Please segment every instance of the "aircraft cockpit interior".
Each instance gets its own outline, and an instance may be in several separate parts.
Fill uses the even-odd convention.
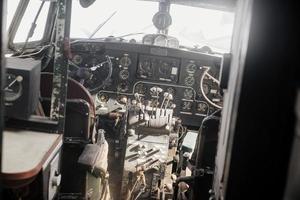
[[[287,46],[292,37],[289,31],[290,21],[297,7],[279,0],[270,1],[246,0],[110,0],[5,0],[1,2],[1,19],[0,140],[0,199],[11,200],[206,200],[269,199],[272,193],[280,199],[295,200],[300,198],[297,188],[300,178],[296,169],[300,169],[297,147],[297,123],[296,72],[290,67],[293,59],[288,58],[294,53]],[[264,186],[268,184],[274,191],[264,191]]]

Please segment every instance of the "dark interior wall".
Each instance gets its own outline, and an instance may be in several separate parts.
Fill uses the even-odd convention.
[[[292,143],[294,134],[295,118],[295,100],[298,75],[296,69],[298,66],[296,62],[296,48],[299,36],[296,32],[297,24],[296,22],[297,4],[290,0],[253,0],[252,15],[249,37],[248,48],[245,60],[242,85],[238,107],[236,111],[236,122],[234,130],[229,134],[233,134],[233,142],[231,148],[231,156],[229,162],[229,168],[226,170],[228,178],[224,181],[226,189],[225,194],[225,199],[232,200],[239,199],[282,199],[285,187]]]
[[[284,200],[299,200],[300,198],[300,190],[299,192],[300,184],[300,94],[298,89],[297,101],[296,106],[296,118],[297,116],[296,125],[296,133],[294,137],[293,147],[292,154],[290,161],[289,169],[289,173],[286,187]]]
[[[5,78],[4,77],[5,73],[4,62],[4,54],[3,52],[5,48],[6,47],[4,38],[5,32],[5,28],[6,16],[4,15],[6,6],[6,0],[1,0],[3,1],[0,1],[0,42],[1,45],[0,50],[0,93],[0,170],[2,169],[1,165],[2,155],[2,138],[3,124],[4,126],[3,119],[3,112],[4,114],[3,107],[4,109],[3,102],[3,90]],[[2,196],[2,185],[0,180],[0,200]]]

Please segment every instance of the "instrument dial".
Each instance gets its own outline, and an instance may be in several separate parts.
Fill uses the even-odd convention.
[[[139,68],[138,72],[140,76],[142,76],[151,77],[153,74],[153,68],[151,62],[152,61],[146,60],[144,60],[139,63]]]
[[[17,76],[13,74],[6,74],[6,86],[4,89],[5,93],[5,97],[4,98],[6,102],[11,102],[15,101],[19,98],[21,97],[23,90],[22,84],[23,78],[22,76]]]
[[[140,83],[136,85],[134,91],[134,93],[136,93],[144,95],[146,94],[146,86],[145,88],[144,84]]]
[[[104,103],[108,101],[109,99],[109,98],[106,94],[100,93],[96,96],[98,96],[98,100],[102,103]]]
[[[188,86],[193,86],[195,82],[195,78],[192,76],[187,76],[184,81],[185,85]]]
[[[179,43],[178,39],[174,38],[168,37],[168,42],[167,46],[171,48],[179,48]]]
[[[122,70],[119,72],[119,75],[120,79],[125,80],[127,80],[129,77],[129,71],[126,69]]]
[[[81,56],[77,54],[78,55],[74,55],[72,59],[72,61],[75,63],[73,64],[80,65],[81,64],[83,60],[82,56]]]
[[[167,38],[165,37],[167,36],[162,35],[158,35],[154,40],[154,45],[161,46],[167,46],[168,42]]]
[[[194,62],[190,62],[186,67],[186,72],[190,74],[194,74],[196,70],[197,67],[195,63]]]
[[[205,114],[206,115],[208,113],[209,107],[207,104],[208,103],[202,102],[200,103],[198,103],[197,106],[197,113],[201,114]]]
[[[160,74],[164,76],[165,77],[170,75],[171,73],[172,68],[171,67],[169,64],[169,63],[164,62],[160,64],[162,65],[159,66],[159,70]]]
[[[121,66],[127,67],[131,65],[132,62],[128,54],[124,54],[124,55],[120,60],[119,62]]]
[[[194,94],[192,89],[185,89],[184,92],[184,99],[190,100],[193,99]]]
[[[192,109],[192,102],[186,101],[185,100],[182,104],[182,110],[185,111],[191,111]]]
[[[143,38],[143,44],[150,45],[152,45],[154,42],[154,35],[152,34],[147,34],[149,35],[145,35]]]
[[[153,97],[159,97],[160,93],[164,92],[163,91],[163,89],[158,86],[153,86],[155,87],[150,88],[150,95]]]

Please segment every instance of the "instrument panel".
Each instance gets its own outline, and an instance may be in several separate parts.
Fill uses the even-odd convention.
[[[218,85],[218,80],[220,69],[221,57],[212,55],[169,48],[141,44],[131,43],[92,41],[78,41],[71,44],[72,58],[69,64],[77,66],[75,70],[86,69],[90,75],[85,76],[81,81],[84,85],[91,93],[96,95],[100,101],[105,101],[111,98],[119,100],[126,98],[131,101],[137,100],[146,105],[150,103],[160,102],[158,91],[162,94],[167,93],[172,94],[173,98],[167,105],[155,105],[158,106],[173,106],[175,111],[174,115],[180,117],[185,124],[193,126],[199,126],[199,124],[204,117],[214,112],[222,106],[222,99]],[[136,99],[137,93],[140,99]]]

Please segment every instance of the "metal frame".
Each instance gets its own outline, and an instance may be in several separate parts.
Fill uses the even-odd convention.
[[[240,199],[283,199],[290,154],[294,133],[295,117],[296,81],[299,75],[295,70],[298,65],[295,58],[296,47],[291,48],[292,44],[296,46],[297,37],[293,22],[296,18],[296,8],[293,1],[271,0],[262,1],[258,0],[241,0],[240,3],[246,6],[239,11],[244,14],[237,17],[240,34],[234,36],[232,51],[232,61],[228,89],[225,99],[220,136],[214,181],[215,199],[235,200]]]
[[[5,75],[5,65],[4,52],[6,47],[5,32],[6,15],[2,14],[5,13],[6,13],[6,0],[2,0],[1,2],[0,0],[0,16],[2,16],[1,20],[0,21],[0,46],[1,44],[0,51],[0,91],[1,89],[0,94],[0,172],[2,169],[2,162],[1,164],[2,158],[2,140],[4,124],[4,120],[3,116],[4,112],[4,99],[3,94],[4,96]],[[2,196],[2,184],[0,180],[0,200]]]
[[[51,105],[50,118],[55,121],[58,121],[58,132],[63,134],[64,132],[65,121],[66,103],[67,94],[68,78],[68,56],[70,49],[69,44],[70,24],[72,0],[57,0],[58,8],[56,23],[56,44],[54,60],[53,79],[53,86],[51,100]]]
[[[24,43],[25,42],[19,43],[13,43],[16,34],[23,17],[25,13],[30,0],[22,0],[18,5],[13,18],[12,23],[11,23],[8,31],[9,33],[8,43],[8,47],[13,50],[23,47]],[[33,48],[40,45],[43,45],[49,42],[51,37],[52,29],[55,21],[56,13],[56,2],[50,2],[50,5],[45,27],[43,36],[41,40],[28,42],[27,47],[28,48]]]
[[[169,1],[173,4],[185,5],[190,6],[203,8],[220,10],[225,11],[233,12],[234,11],[238,0],[225,0],[227,1],[221,0],[171,0]],[[142,0],[145,1],[164,2],[170,0]]]

